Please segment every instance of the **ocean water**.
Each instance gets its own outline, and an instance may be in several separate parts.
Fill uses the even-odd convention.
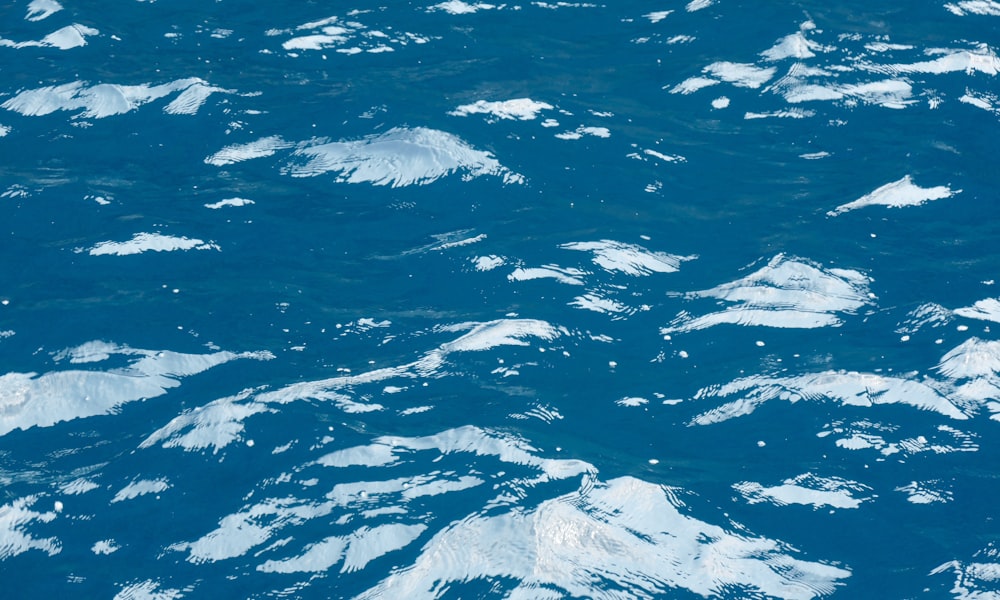
[[[615,598],[1000,598],[1000,218],[1000,57],[1000,3],[993,1],[737,3],[732,0],[482,3],[457,0],[353,5],[335,2],[13,0],[0,7],[0,591],[3,598]]]

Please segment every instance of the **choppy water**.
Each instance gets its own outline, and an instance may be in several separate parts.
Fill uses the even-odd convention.
[[[1000,454],[1000,246],[998,144],[1000,3],[988,0],[895,3],[573,2],[390,4],[21,0],[0,7],[0,581],[4,597],[157,598],[1000,598],[1000,525],[995,518]]]

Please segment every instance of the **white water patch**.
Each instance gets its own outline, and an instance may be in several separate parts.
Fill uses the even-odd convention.
[[[40,21],[63,9],[63,6],[55,0],[31,0],[28,5],[27,12],[25,19],[29,21]]]
[[[427,184],[454,173],[459,173],[467,180],[486,175],[499,176],[506,183],[519,183],[522,178],[501,165],[491,153],[474,149],[455,135],[438,130],[419,127],[415,128],[396,128],[358,140],[324,143],[316,145],[300,145],[293,154],[293,160],[281,172],[296,177],[312,177],[330,172],[337,173],[337,182],[366,183],[396,187]]]
[[[235,197],[233,198],[224,199],[214,203],[208,203],[204,204],[204,207],[215,210],[225,207],[235,207],[246,206],[256,204],[253,200],[243,198]]]
[[[220,93],[231,94],[235,91],[209,85],[203,82],[196,82],[184,90],[172,101],[164,108],[164,112],[171,114],[195,115],[213,93]]]
[[[597,292],[589,292],[575,298],[568,305],[585,310],[610,315],[615,319],[623,318],[635,314],[638,310],[611,299],[604,297]]]
[[[106,370],[56,370],[44,374],[11,372],[0,376],[0,437],[14,430],[50,426],[60,422],[86,417],[114,414],[126,403],[155,398],[180,385],[181,378],[197,374],[216,366],[239,359],[269,360],[274,356],[265,352],[236,353],[224,351],[207,354],[186,354],[167,351],[142,350],[119,346],[105,347],[108,358],[112,355],[134,357],[126,367]],[[88,363],[101,362],[105,358],[96,358]]]
[[[1000,16],[1000,2],[993,0],[964,0],[959,2],[945,4],[944,7],[950,12],[958,16],[965,16],[969,14],[989,16]]]
[[[11,127],[0,124],[0,137],[4,137],[10,133],[11,129]],[[2,196],[0,196],[1,197],[5,197],[6,193]]]
[[[303,400],[329,402],[348,414],[385,410],[384,406],[366,400],[358,401],[344,393],[359,385],[385,382],[392,379],[411,380],[420,377],[435,376],[453,352],[483,351],[502,346],[530,346],[533,339],[551,341],[570,332],[541,320],[523,319],[502,319],[488,322],[464,323],[438,328],[438,332],[465,332],[454,340],[442,344],[412,362],[398,366],[378,369],[354,375],[346,375],[315,381],[296,383],[272,391],[248,390],[238,395],[218,399],[199,407],[185,411],[151,434],[140,445],[141,449],[157,445],[182,448],[189,451],[211,449],[216,452],[241,438],[245,420],[251,416],[278,410],[281,405]]]
[[[834,50],[805,37],[804,33],[801,31],[788,35],[781,39],[771,48],[760,53],[767,61],[778,61],[790,58],[802,60],[815,57],[817,52],[828,52]]]
[[[706,8],[715,4],[716,0],[690,0],[684,9],[688,12],[695,12]]]
[[[171,487],[168,481],[163,478],[151,480],[141,479],[134,480],[117,492],[110,502],[115,503],[133,499],[148,494],[156,494],[165,491]]]
[[[440,11],[455,15],[472,14],[481,10],[492,10],[498,7],[492,4],[482,3],[469,4],[461,0],[449,0],[444,2],[428,7],[427,12]]]
[[[682,262],[697,259],[694,255],[688,256],[674,255],[656,251],[651,251],[639,245],[625,243],[612,240],[602,240],[594,242],[573,242],[559,245],[564,249],[588,252],[593,254],[592,262],[609,272],[619,272],[634,276],[642,276],[654,273],[670,273],[678,271]]]
[[[964,307],[953,310],[954,314],[961,317],[995,322],[1000,323],[1000,299],[994,298],[987,298],[976,302],[970,307]]]
[[[85,251],[92,256],[122,256],[138,254],[150,251],[157,252],[162,252],[196,250],[220,250],[219,246],[212,242],[208,242],[198,239],[165,235],[158,233],[136,233],[131,240],[122,242],[108,241],[101,242],[88,249],[79,248],[74,251],[80,253]]]
[[[763,403],[774,400],[781,400],[794,404],[800,401],[833,401],[843,406],[870,407],[893,404],[908,405],[921,410],[932,411],[955,420],[967,420],[969,416],[948,397],[931,384],[899,377],[852,371],[826,371],[795,376],[783,377],[754,376],[737,379],[725,385],[703,388],[696,393],[695,400],[715,398],[736,398],[696,416],[690,423],[694,425],[709,425],[752,414]]]
[[[184,597],[190,589],[183,590],[170,588],[162,588],[161,583],[153,580],[143,580],[123,585],[121,590],[114,596],[112,600],[178,600]]]
[[[744,116],[745,120],[761,119],[768,118],[784,118],[801,119],[811,117],[815,115],[815,111],[797,108],[792,108],[787,110],[781,110],[763,113],[750,112],[746,112]],[[804,157],[805,155],[800,155]]]
[[[1000,341],[988,341],[972,337],[946,353],[934,370],[946,378],[945,382],[954,401],[971,412],[983,407],[992,413],[991,419],[1000,421]]]
[[[653,157],[668,163],[683,163],[688,161],[684,156],[678,155],[672,155],[666,154],[650,149],[643,149],[643,154]],[[641,156],[636,154],[635,157],[641,159]]]
[[[0,37],[0,47],[22,48],[29,47],[48,47],[67,50],[87,45],[87,37],[99,35],[99,31],[93,28],[78,24],[72,24],[55,31],[45,36],[40,40],[17,42]]]
[[[295,144],[284,140],[279,136],[267,136],[252,142],[227,146],[204,160],[206,164],[217,166],[223,166],[258,158],[262,158],[274,155],[277,150],[292,148]]]
[[[334,507],[333,502],[311,503],[300,502],[290,498],[267,499],[235,514],[228,515],[221,520],[217,528],[193,542],[174,543],[166,548],[170,551],[188,552],[187,561],[196,564],[215,562],[244,555],[250,550],[269,540],[275,531],[285,525],[296,525],[310,519],[330,514]]]
[[[747,63],[737,63],[724,61],[710,64],[704,68],[703,72],[713,76],[724,82],[730,83],[738,87],[756,89],[762,86],[774,76],[776,69],[772,67],[760,67]]]
[[[649,19],[650,22],[654,24],[659,22],[663,20],[673,12],[673,10],[666,10],[664,11],[657,11],[645,14],[643,17]]]
[[[923,54],[938,57],[930,60],[906,64],[876,65],[867,65],[869,70],[893,73],[916,73],[939,74],[962,72],[972,75],[978,72],[987,75],[994,76],[1000,73],[1000,58],[987,44],[980,44],[970,50],[966,50],[943,48],[933,48],[925,50]]]
[[[22,91],[4,102],[0,107],[27,116],[42,116],[58,111],[81,111],[72,118],[101,118],[128,113],[143,105],[176,92],[184,92],[194,86],[198,86],[181,104],[169,104],[165,111],[187,114],[201,106],[208,94],[223,90],[208,85],[200,78],[189,78],[158,85],[145,84],[137,85],[98,84],[90,86],[86,82],[80,81]]]
[[[437,598],[436,591],[452,582],[503,579],[519,582],[507,597],[604,597],[601,581],[611,582],[629,596],[660,597],[672,589],[682,589],[707,597],[727,587],[774,598],[807,599],[831,593],[850,572],[841,568],[792,558],[789,547],[774,540],[729,531],[682,514],[671,501],[666,489],[631,477],[621,477],[545,501],[530,509],[523,508],[498,514],[478,514],[454,523],[430,538],[413,564],[398,570],[360,596],[358,600],[390,597]]]
[[[971,561],[952,560],[942,564],[930,571],[929,575],[934,576],[949,572],[953,573],[954,583],[950,592],[956,600],[992,600],[1000,596],[1000,562],[996,562],[1000,555],[995,544],[991,542],[987,547],[976,552],[973,556]]]
[[[808,261],[779,254],[770,260],[767,265],[745,277],[707,290],[686,293],[682,296],[689,300],[711,298],[734,304],[721,311],[694,317],[684,311],[669,325],[661,329],[663,335],[704,329],[723,324],[785,328],[815,328],[841,325],[843,315],[854,314],[870,302],[869,291],[870,278],[858,271],[846,269],[828,269]]]
[[[836,216],[852,210],[875,205],[896,208],[918,206],[930,201],[949,198],[961,192],[963,190],[953,190],[947,186],[937,186],[930,188],[923,188],[914,184],[910,175],[906,175],[900,180],[884,185],[854,201],[839,206],[826,214],[830,216]]]
[[[94,543],[91,548],[91,552],[97,555],[109,555],[120,549],[113,539],[108,539],[106,540],[100,540]]]
[[[15,499],[7,504],[0,505],[0,560],[4,560],[31,550],[39,550],[51,556],[58,554],[61,550],[61,543],[55,537],[43,538],[32,537],[26,526],[34,522],[43,523],[49,523],[57,518],[57,514],[51,511],[43,512],[37,512],[31,508],[39,498],[38,494]]]
[[[332,536],[308,547],[302,555],[280,560],[269,560],[257,567],[257,571],[284,573],[309,572],[325,572],[344,559],[340,573],[349,573],[363,569],[371,560],[405,547],[414,541],[428,528],[424,525],[407,525],[395,523],[371,527],[363,526],[348,536]]]
[[[872,497],[855,497],[858,493],[869,494],[873,489],[857,482],[836,478],[821,477],[810,472],[785,480],[779,485],[766,487],[756,482],[740,482],[732,486],[750,504],[766,502],[779,506],[783,506],[795,504],[811,506],[815,509],[827,507],[846,509],[855,509]]]
[[[914,481],[904,486],[895,487],[894,491],[905,493],[908,501],[914,504],[918,504],[947,503],[953,501],[953,494],[949,491],[945,489],[940,489],[940,482],[936,481],[918,482]]]
[[[556,138],[566,140],[575,140],[580,139],[585,135],[602,138],[609,138],[611,134],[609,129],[604,127],[580,126],[576,130],[563,132],[555,135]]]
[[[507,277],[509,281],[526,281],[538,279],[553,279],[561,283],[569,285],[584,285],[583,277],[590,274],[585,271],[573,268],[566,268],[555,265],[546,265],[542,267],[526,268],[520,267],[511,272]]]
[[[492,101],[479,100],[474,103],[460,106],[447,114],[455,116],[467,116],[473,114],[485,114],[490,115],[496,119],[517,120],[534,120],[542,110],[551,110],[555,107],[547,103],[535,101],[527,97],[503,101]]]
[[[693,93],[704,88],[720,84],[720,80],[704,77],[693,77],[687,79],[673,87],[669,92],[675,94],[679,93],[685,95]]]
[[[489,255],[487,256],[481,256],[470,259],[477,271],[491,271],[507,263],[506,259],[502,257],[494,255]]]
[[[298,57],[300,51],[320,51],[332,49],[341,54],[352,55],[365,52],[375,54],[393,51],[397,48],[413,44],[421,44],[429,42],[431,38],[414,33],[397,31],[389,28],[385,30],[371,29],[356,20],[332,16],[297,26],[294,30],[270,30],[266,33],[271,36],[293,35],[282,43],[282,47],[291,57]],[[352,17],[358,17],[357,12]]]

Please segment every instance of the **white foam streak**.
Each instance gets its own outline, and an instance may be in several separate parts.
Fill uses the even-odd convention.
[[[579,269],[559,267],[555,265],[545,265],[547,266],[532,268],[517,268],[507,276],[508,280],[513,281],[525,281],[539,279],[554,279],[560,283],[571,285],[583,285],[584,281],[580,278],[589,274]]]
[[[151,480],[145,480],[141,479],[133,481],[117,492],[110,502],[115,503],[136,498],[143,495],[159,493],[165,491],[171,487],[169,483],[165,478]]]
[[[936,368],[942,375],[954,379],[996,378],[1000,371],[1000,341],[986,341],[974,337],[967,340],[944,355]]]
[[[520,98],[511,100],[490,102],[483,100],[479,100],[474,103],[460,106],[447,114],[455,116],[467,116],[471,114],[488,114],[498,119],[515,120],[534,120],[541,111],[555,108],[548,103],[535,101],[528,98]]]
[[[72,24],[55,31],[36,41],[15,42],[0,37],[0,47],[22,48],[29,47],[50,47],[62,50],[68,50],[86,45],[86,38],[101,33],[97,30],[80,24]]]
[[[862,484],[837,478],[827,478],[808,473],[783,481],[780,485],[767,487],[755,482],[741,482],[731,486],[751,504],[769,502],[777,506],[796,504],[811,506],[815,509],[827,507],[846,509],[854,509],[870,498],[855,498],[854,492],[872,492],[871,488]]]
[[[720,324],[733,324],[788,328],[815,328],[842,324],[841,315],[854,313],[869,302],[869,278],[858,271],[842,269],[826,269],[806,261],[779,254],[770,260],[766,266],[743,278],[706,290],[685,294],[687,299],[710,298],[736,303],[722,311],[695,318],[683,312],[668,326],[660,330],[665,334],[703,329]]]
[[[945,4],[945,8],[957,16],[964,16],[968,14],[991,16],[1000,16],[1000,3],[993,0],[964,0],[959,2]]]
[[[37,494],[16,499],[8,504],[0,505],[0,560],[5,560],[31,550],[40,550],[51,556],[57,554],[61,551],[61,545],[56,538],[35,538],[25,531],[25,527],[32,522],[48,523],[56,518],[56,512],[36,512],[30,508],[38,499]]]
[[[430,11],[439,10],[453,15],[472,14],[480,10],[490,10],[497,7],[491,4],[481,3],[470,4],[459,0],[449,0],[427,8]]]
[[[159,582],[151,580],[143,580],[145,581],[136,582],[125,585],[114,597],[113,600],[178,600],[185,596],[184,592],[178,589],[166,588],[162,588]]]
[[[984,43],[973,50],[936,49],[928,49],[925,53],[929,55],[940,55],[937,59],[908,64],[897,64],[888,66],[889,69],[902,73],[919,73],[940,74],[956,72],[964,72],[970,75],[979,72],[988,75],[994,76],[1000,73],[1000,59],[992,49]]]
[[[204,204],[204,207],[215,210],[225,207],[237,207],[251,205],[256,203],[252,200],[236,197],[234,198],[224,199],[214,203],[208,203]]]
[[[851,573],[840,568],[793,559],[780,543],[767,539],[738,535],[681,514],[669,500],[664,489],[627,476],[546,501],[533,510],[519,510],[492,516],[471,516],[433,536],[413,565],[394,573],[358,598],[369,599],[384,597],[433,598],[451,582],[464,582],[477,579],[510,578],[520,583],[508,596],[514,598],[563,596],[604,597],[599,580],[610,581],[631,596],[661,596],[678,587],[708,597],[730,586],[776,598],[805,599],[829,593]]]
[[[359,140],[300,146],[293,155],[305,160],[295,160],[282,171],[294,177],[311,177],[330,172],[338,173],[337,182],[366,183],[396,187],[427,184],[456,172],[461,172],[466,179],[487,175],[501,176],[505,183],[519,182],[520,177],[506,169],[488,152],[476,150],[454,135],[442,131],[424,128],[394,128],[384,133],[370,136]]]
[[[331,402],[345,412],[356,413],[384,410],[383,405],[357,401],[338,391],[358,385],[376,383],[395,378],[412,378],[435,375],[451,353],[486,350],[500,346],[529,346],[531,338],[550,340],[569,333],[564,329],[555,327],[545,321],[525,319],[504,319],[482,323],[468,323],[447,327],[442,331],[467,331],[463,335],[428,352],[415,361],[399,366],[380,369],[358,374],[292,384],[276,390],[256,393],[252,389],[236,396],[216,400],[206,405],[182,413],[149,436],[140,446],[145,448],[160,444],[166,447],[179,447],[189,450],[211,448],[215,452],[239,439],[244,428],[243,421],[250,416],[275,410],[277,406],[307,399]]]
[[[875,205],[897,208],[913,206],[918,206],[926,202],[951,197],[963,190],[953,190],[946,186],[937,186],[930,188],[922,188],[914,184],[910,175],[906,175],[900,180],[884,185],[854,201],[839,206],[835,209],[828,212],[828,216],[835,216],[853,210]]]
[[[223,166],[249,160],[271,156],[278,150],[295,147],[293,143],[286,141],[279,136],[268,136],[253,142],[228,146],[206,158],[204,162],[216,166]]]
[[[287,525],[300,524],[306,520],[327,515],[334,509],[333,502],[313,503],[302,503],[289,498],[269,499],[252,506],[241,512],[225,516],[216,529],[193,542],[185,542],[173,544],[166,549],[188,553],[187,561],[196,564],[214,562],[240,556],[269,540],[275,531]]]
[[[223,351],[204,355],[117,348],[109,349],[109,353],[141,356],[125,368],[106,371],[86,371],[80,370],[52,371],[39,376],[34,373],[8,373],[0,376],[0,436],[16,429],[51,426],[57,423],[79,418],[115,413],[123,404],[139,400],[155,398],[180,385],[179,378],[200,373],[213,367],[237,359],[267,360],[274,357],[267,353],[235,353]]]
[[[40,21],[63,9],[63,6],[55,0],[31,0],[28,5],[27,13],[25,18],[29,21]]]
[[[101,242],[86,250],[90,256],[122,256],[138,254],[150,251],[161,252],[196,250],[220,250],[219,246],[211,242],[184,237],[170,236],[157,233],[136,233],[132,239],[124,242],[107,241]],[[76,251],[82,252],[83,248]]]
[[[734,85],[754,89],[759,88],[773,77],[776,71],[775,67],[759,67],[753,64],[728,62],[724,61],[713,63],[705,67],[702,71]]]
[[[158,85],[143,84],[136,85],[99,84],[90,86],[81,81],[23,91],[4,102],[0,107],[29,116],[41,116],[62,110],[70,111],[81,110],[73,118],[103,118],[127,113],[143,105],[178,91],[183,92],[198,86],[186,96],[182,95],[164,109],[168,112],[191,114],[201,106],[208,94],[223,90],[209,86],[201,79],[189,78]]]
[[[612,240],[601,240],[594,242],[576,242],[561,244],[561,248],[593,253],[593,262],[608,272],[620,272],[634,276],[648,275],[654,273],[670,273],[678,271],[682,262],[694,260],[697,256],[683,256],[651,251],[637,245],[624,243]]]
[[[696,394],[695,399],[718,398],[737,396],[733,400],[699,415],[692,420],[693,425],[714,424],[750,414],[763,403],[776,399],[795,403],[801,400],[827,400],[837,402],[845,406],[870,407],[889,404],[909,405],[922,410],[933,411],[956,420],[968,420],[968,415],[935,388],[926,383],[871,373],[840,371],[826,371],[789,377],[775,377],[756,376],[738,379],[726,385],[704,388]]]
[[[716,0],[691,0],[686,6],[685,8],[687,12],[693,12],[701,10],[710,6],[714,4]]]
[[[962,317],[990,321],[1000,323],[1000,299],[994,298],[990,298],[976,301],[973,306],[959,308],[954,310],[954,314]]]

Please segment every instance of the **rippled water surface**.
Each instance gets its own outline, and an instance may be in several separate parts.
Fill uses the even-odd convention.
[[[0,8],[0,584],[6,597],[176,598],[1000,598],[1000,478],[1000,217],[998,185],[1000,3],[990,0],[877,3],[587,2],[341,4],[325,3],[17,0]]]

